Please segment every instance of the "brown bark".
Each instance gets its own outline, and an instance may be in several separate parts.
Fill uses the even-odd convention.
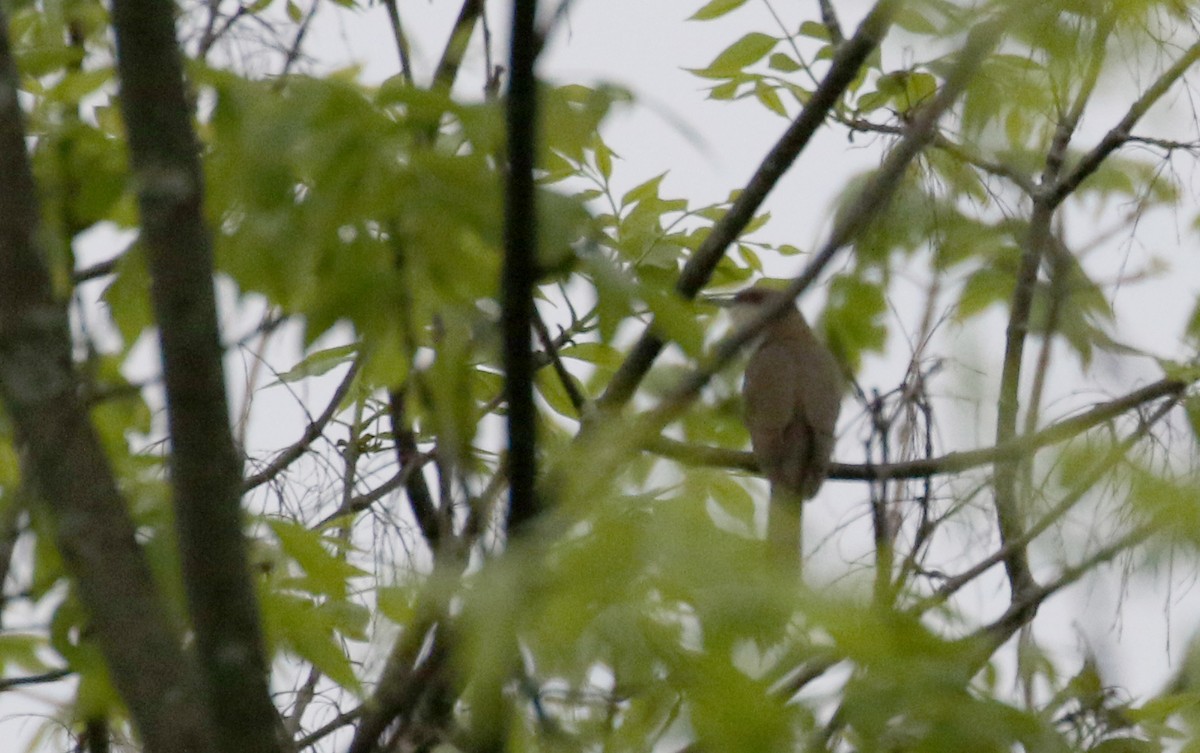
[[[25,142],[23,121],[17,99],[18,75],[7,43],[7,21],[0,12],[0,187],[0,312],[0,395],[15,427],[17,443],[26,457],[27,482],[49,510],[56,544],[89,617],[91,631],[106,659],[114,684],[125,701],[148,751],[188,751],[203,753],[216,750],[204,704],[197,702],[197,673],[181,647],[180,634],[170,620],[135,537],[135,529],[108,462],[77,391],[77,381],[72,365],[67,306],[53,295],[50,275],[39,244],[39,207]]]
[[[222,750],[231,753],[261,753],[281,749],[277,711],[270,700],[258,608],[249,570],[241,507],[241,465],[231,432],[214,295],[212,245],[202,212],[202,182],[196,141],[184,85],[182,60],[175,36],[173,4],[152,0],[115,0],[113,7],[121,104],[126,125],[142,223],[141,243],[151,276],[151,297],[159,330],[171,443],[170,468],[184,581],[197,647]]]

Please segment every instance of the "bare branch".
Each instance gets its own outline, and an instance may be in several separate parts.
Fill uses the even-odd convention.
[[[320,529],[337,519],[346,515],[358,513],[368,508],[377,501],[407,485],[412,477],[418,474],[421,468],[432,459],[429,455],[420,455],[401,467],[399,471],[388,480],[370,492],[350,498],[347,502],[321,520],[314,528]],[[426,537],[432,549],[436,546],[438,539],[431,540]]]
[[[835,47],[843,43],[844,39],[844,34],[831,0],[818,0],[822,23],[829,32],[831,41]]]
[[[70,669],[64,668],[62,669],[52,670],[41,674],[21,677],[6,678],[0,679],[0,692],[5,691],[16,687],[54,683],[75,673]]]
[[[676,291],[685,298],[693,298],[708,280],[728,247],[743,231],[768,195],[807,145],[857,74],[866,59],[877,48],[888,29],[899,0],[880,0],[860,25],[854,36],[840,46],[827,74],[799,115],[767,155],[734,203],[715,225],[700,247],[686,263],[676,284]],[[651,323],[617,371],[596,406],[601,409],[616,410],[628,401],[664,346]]]
[[[1095,172],[1107,157],[1129,139],[1131,129],[1141,118],[1200,57],[1200,41],[1187,49],[1183,56],[1157,79],[1133,104],[1118,124],[1111,129],[1091,151],[1084,155],[1071,171],[1053,185],[1047,195],[1046,201],[1054,207],[1072,193],[1088,177]]]
[[[452,88],[463,61],[468,43],[473,33],[475,24],[484,11],[484,0],[464,0],[434,75],[433,88],[448,91]]]
[[[586,399],[580,391],[579,386],[575,379],[567,369],[558,353],[558,346],[550,334],[542,317],[536,311],[532,321],[542,348],[540,360],[548,359],[559,381],[578,416],[582,416],[587,408]]]
[[[865,465],[834,463],[831,467],[829,478],[840,480],[875,481],[885,479],[908,479],[955,473],[1005,460],[1024,458],[1043,448],[1063,442],[1146,403],[1166,397],[1179,396],[1188,385],[1173,379],[1164,379],[1116,399],[1097,405],[1083,413],[1061,421],[1032,434],[1014,438],[1006,443],[992,447],[953,452],[941,456],[881,465]],[[751,452],[685,444],[680,441],[660,436],[647,443],[646,450],[689,465],[731,468],[754,472],[761,472]]]
[[[400,17],[396,0],[384,0],[384,4],[387,10],[399,58],[402,78],[407,85],[413,85],[414,81],[411,63],[409,44]]]
[[[340,405],[348,394],[361,367],[364,357],[361,352],[352,362],[349,369],[336,389],[324,411],[310,423],[300,438],[290,446],[281,451],[268,465],[245,479],[242,484],[242,494],[274,479],[308,450],[313,442],[322,435],[323,431],[337,413]]]
[[[1014,550],[1027,546],[1070,510],[1083,496],[1127,454],[1130,448],[1147,435],[1151,427],[1177,406],[1180,395],[1176,394],[1138,427],[1134,433],[1105,454],[1104,458],[1094,464],[1090,471],[1075,482],[1070,492],[1017,539],[1006,543],[996,552],[965,571],[945,581],[932,596],[919,602],[913,609],[919,613],[945,601],[964,586],[995,565],[1006,560]]]

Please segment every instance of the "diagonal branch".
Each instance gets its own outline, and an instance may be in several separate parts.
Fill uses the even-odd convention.
[[[1066,198],[1088,177],[1093,174],[1110,154],[1131,138],[1131,129],[1189,68],[1200,59],[1200,41],[1187,49],[1183,56],[1157,79],[1133,104],[1122,119],[1109,131],[1093,149],[1083,156],[1075,166],[1053,186],[1046,199],[1052,205],[1056,205]]]
[[[872,52],[877,49],[887,31],[900,0],[880,0],[859,26],[854,36],[839,47],[830,69],[799,115],[764,159],[735,202],[714,226],[697,251],[686,263],[676,284],[677,293],[686,298],[693,298],[708,280],[727,249],[745,229],[769,194],[811,140]],[[617,410],[628,401],[664,346],[664,341],[655,333],[652,321],[617,371],[604,394],[597,401],[597,408]]]
[[[408,38],[404,31],[397,4],[397,0],[384,0],[398,53],[401,70],[401,76],[404,82],[411,86],[414,82]]]
[[[336,389],[324,411],[311,422],[298,440],[277,454],[268,465],[245,479],[242,483],[242,494],[246,493],[275,478],[306,452],[337,413],[339,407],[349,392],[362,365],[363,355],[361,354],[352,361],[349,369]]]
[[[794,304],[794,299],[811,285],[839,251],[846,247],[886,206],[912,161],[932,138],[938,121],[957,99],[985,58],[999,41],[1005,27],[1005,16],[977,25],[970,33],[954,67],[937,96],[917,114],[907,133],[888,154],[880,167],[871,177],[849,210],[839,216],[824,246],[815,254],[802,273],[783,291],[787,294],[773,301],[718,345],[705,365],[688,374],[677,387],[645,421],[643,430],[655,434],[682,413],[713,376],[729,362],[772,321]],[[1013,5],[1009,12],[1016,13],[1025,3]]]
[[[1030,589],[1013,602],[1002,616],[964,640],[984,640],[983,646],[977,655],[977,661],[980,665],[998,648],[1029,621],[1031,615],[1049,598],[1086,575],[1094,571],[1096,567],[1143,543],[1159,529],[1158,525],[1148,524],[1131,531],[1116,541],[1098,550],[1080,562],[1064,569],[1054,581]]]
[[[466,49],[474,30],[475,24],[484,11],[484,0],[464,0],[434,75],[433,89],[447,91],[453,86],[465,55]]]

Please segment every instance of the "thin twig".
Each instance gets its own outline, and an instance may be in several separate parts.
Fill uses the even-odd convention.
[[[1183,56],[1157,79],[1133,104],[1122,119],[1108,132],[1094,148],[1081,158],[1074,168],[1052,187],[1046,200],[1056,205],[1072,193],[1088,177],[1093,174],[1110,154],[1131,138],[1130,130],[1141,118],[1200,57],[1200,42],[1189,47]]]
[[[795,120],[763,160],[754,175],[683,268],[675,290],[685,298],[692,299],[708,280],[727,249],[744,230],[767,197],[825,121],[870,54],[877,48],[888,29],[899,0],[880,0],[859,26],[854,36],[840,47],[825,77]],[[605,392],[597,401],[597,408],[613,411],[620,408],[629,400],[665,345],[651,323],[612,378]]]
[[[1002,460],[1019,459],[1048,446],[1066,441],[1147,402],[1181,394],[1189,384],[1173,379],[1163,379],[1119,398],[1095,406],[1083,413],[1051,425],[1033,434],[1017,437],[1001,445],[971,450],[952,452],[944,455],[882,465],[835,463],[831,465],[829,478],[838,480],[871,481],[882,479],[926,478],[937,475],[956,473]],[[730,468],[756,472],[760,470],[753,454],[749,452],[686,444],[680,441],[660,436],[647,443],[647,450],[689,465]]]
[[[16,687],[50,683],[57,681],[74,674],[74,670],[67,668],[53,670],[40,674],[21,677],[7,678],[0,679],[0,692],[8,690]]]
[[[1076,482],[1070,492],[1023,533],[1019,539],[1006,543],[996,552],[965,571],[946,580],[934,594],[915,605],[912,610],[919,613],[944,602],[965,585],[1008,557],[1014,549],[1026,546],[1039,536],[1064,515],[1106,474],[1123,458],[1134,445],[1148,434],[1150,428],[1178,405],[1178,394],[1161,406],[1126,439],[1106,453],[1104,458],[1094,463],[1090,471]]]
[[[548,359],[555,372],[575,411],[577,416],[583,417],[586,408],[586,399],[581,392],[575,379],[566,368],[558,352],[558,347],[551,336],[541,315],[535,311],[532,322],[542,348],[542,357]]]
[[[397,5],[397,0],[384,0],[384,4],[387,10],[399,58],[402,78],[410,86],[414,84],[414,78],[411,64],[409,44],[403,28]]]
[[[298,440],[282,451],[266,466],[258,472],[249,476],[243,481],[242,488],[243,494],[275,478],[308,450],[311,444],[321,435],[328,424],[337,413],[340,405],[349,392],[362,365],[364,356],[361,352],[351,363],[350,367],[335,391],[333,396],[322,414],[312,421]]]

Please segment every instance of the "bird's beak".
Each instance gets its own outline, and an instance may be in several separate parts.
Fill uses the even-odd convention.
[[[735,294],[707,294],[698,296],[696,300],[700,303],[720,308],[729,309],[735,307]]]

